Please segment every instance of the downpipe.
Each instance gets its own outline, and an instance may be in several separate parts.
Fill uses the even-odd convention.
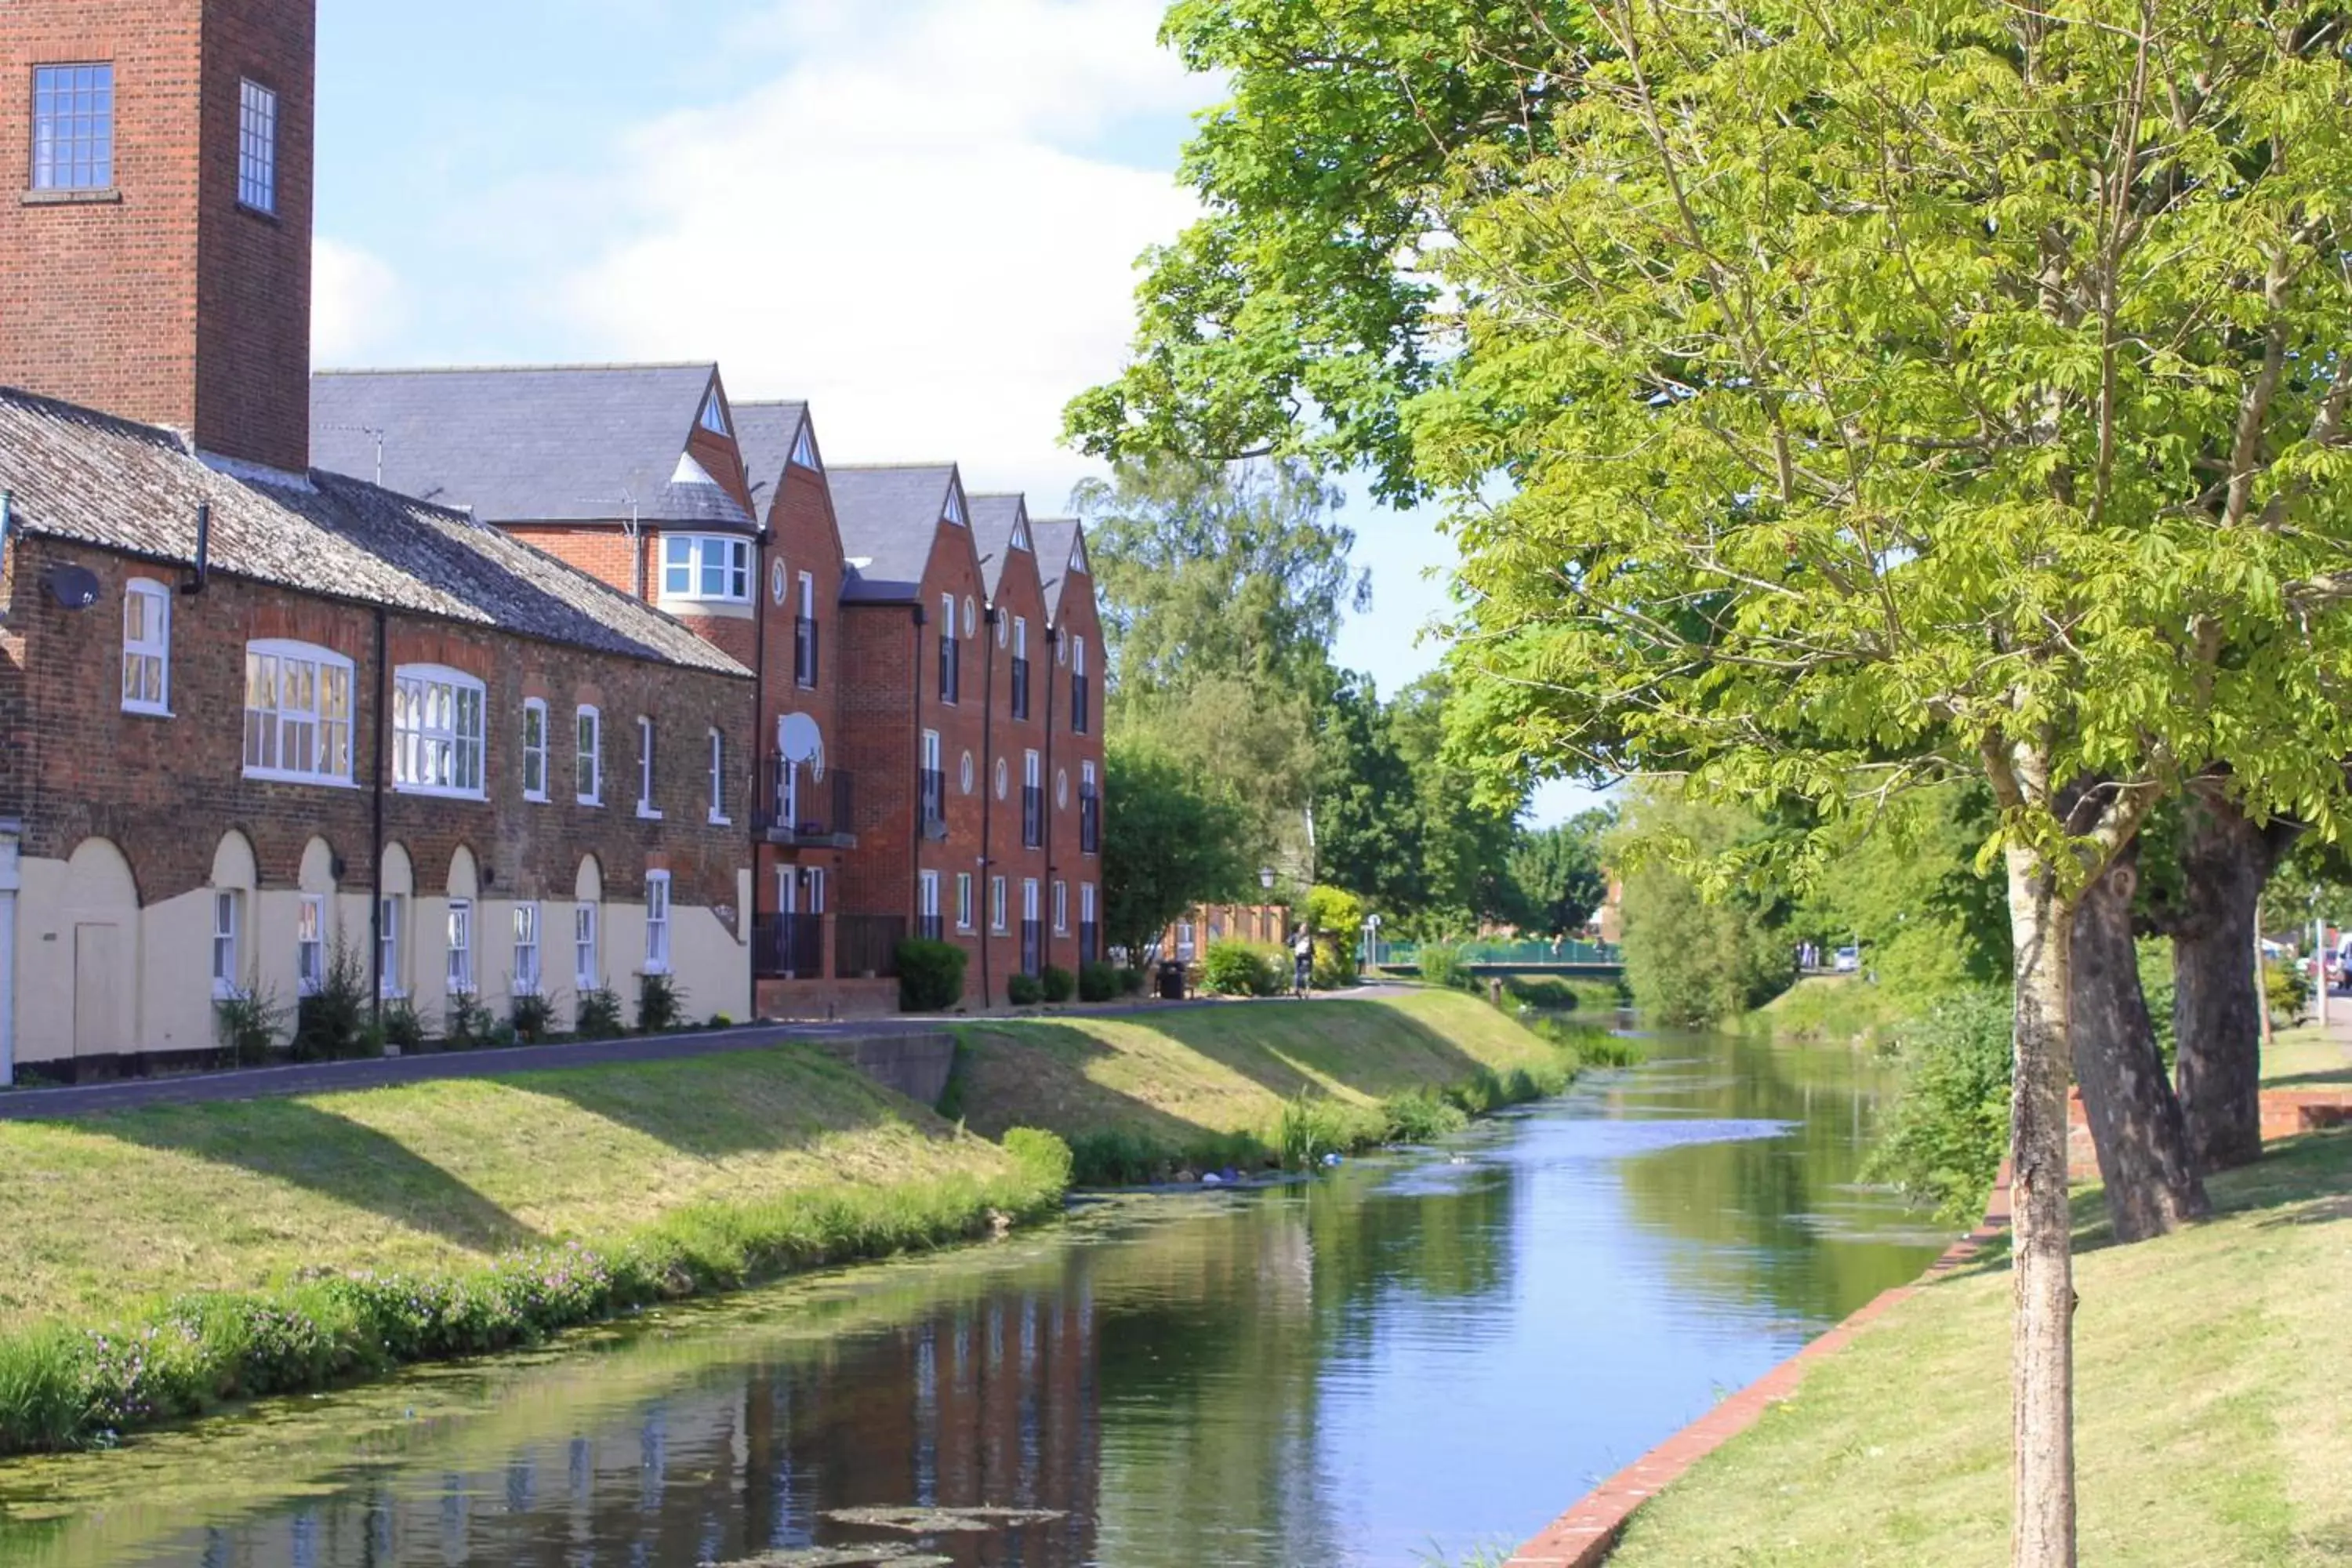
[[[0,1088],[13,1087],[16,1080],[16,924],[20,881],[19,847],[20,826],[13,821],[0,824]]]

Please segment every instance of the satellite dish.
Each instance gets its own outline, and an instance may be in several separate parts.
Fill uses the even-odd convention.
[[[65,610],[71,612],[86,611],[97,604],[100,591],[100,580],[92,571],[78,566],[60,564],[49,568],[42,577],[43,586],[53,600]]]
[[[824,769],[824,747],[820,728],[814,719],[805,714],[793,713],[783,716],[779,722],[779,749],[783,760],[790,764],[807,766],[814,780],[822,780]]]

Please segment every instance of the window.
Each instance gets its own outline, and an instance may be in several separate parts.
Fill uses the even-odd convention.
[[[486,701],[484,683],[459,671],[434,666],[410,666],[396,670],[394,698],[394,775],[395,787],[404,793],[481,799],[485,796]]]
[[[709,731],[709,820],[713,825],[727,826],[730,821],[725,810],[725,743],[722,732],[714,728]]]
[[[278,93],[249,79],[241,84],[238,180],[238,202],[254,212],[274,216],[277,211],[276,156],[277,153]]]
[[[751,596],[751,547],[750,540],[738,537],[698,535],[668,535],[664,540],[662,597],[667,600],[750,604]]]
[[[221,1001],[235,998],[242,994],[239,944],[243,895],[232,890],[218,890],[214,894],[212,977],[214,996]]]
[[[945,505],[944,519],[949,524],[960,527],[966,526],[967,521],[963,501],[960,489],[951,488]]]
[[[667,871],[656,871],[646,874],[646,973],[667,973],[671,961],[670,919],[671,908],[671,876]]]
[[[601,989],[601,972],[599,959],[599,909],[594,904],[580,904],[574,910],[575,980],[576,988],[583,993]]]
[[[381,900],[378,911],[379,928],[378,935],[379,992],[383,997],[394,998],[404,995],[401,965],[402,943],[406,914],[406,899],[401,895],[386,895]]]
[[[790,458],[790,465],[821,472],[822,466],[814,445],[813,429],[804,422],[798,433]]]
[[[1013,618],[1012,663],[1009,699],[1010,716],[1016,721],[1027,721],[1031,716],[1031,668],[1028,647],[1027,623],[1024,617]]]
[[[969,932],[973,930],[975,917],[974,878],[972,873],[959,873],[957,877],[957,930]]]
[[[815,688],[819,678],[819,648],[815,588],[813,575],[805,571],[798,574],[798,611],[795,621],[794,668],[796,684],[803,688]]]
[[[731,428],[719,391],[715,386],[709,391],[698,419],[702,429],[722,436],[731,436]]]
[[[124,596],[122,707],[125,711],[169,716],[169,642],[172,597],[168,590],[154,581],[141,579],[129,583]]]
[[[960,650],[956,632],[957,609],[954,595],[949,595],[941,597],[939,638],[939,696],[943,704],[955,705],[960,696]]]
[[[640,754],[640,787],[636,808],[637,816],[648,820],[660,820],[662,814],[654,806],[656,725],[651,717],[640,717],[637,721]]]
[[[943,933],[941,929],[940,873],[933,871],[922,871],[919,877],[919,902],[918,936],[927,940],[938,940]]]
[[[539,995],[541,990],[542,973],[540,907],[534,903],[518,903],[513,911],[514,949],[512,989],[515,995]]]
[[[821,915],[826,910],[827,874],[824,868],[809,868],[803,871],[802,878],[806,889],[805,910],[809,914]]]
[[[113,186],[113,68],[109,62],[37,67],[33,72],[34,101],[31,183],[34,190],[107,190]]]
[[[1004,932],[1008,928],[1007,878],[1000,875],[991,879],[990,889],[991,906],[991,930],[999,933]]]
[[[1052,885],[1053,926],[1057,934],[1066,934],[1069,931],[1067,888],[1066,882],[1056,879]]]
[[[576,799],[580,805],[601,805],[601,714],[596,708],[584,706],[577,710],[576,756]]]
[[[297,956],[297,980],[299,995],[315,995],[323,989],[326,977],[325,900],[321,895],[303,895],[298,907]]]
[[[476,992],[472,949],[473,909],[469,900],[453,900],[448,906],[446,938],[446,989],[451,996],[470,996]]]
[[[1087,645],[1083,637],[1074,638],[1071,685],[1071,714],[1073,733],[1084,735],[1089,732],[1090,721]]]
[[[544,802],[549,799],[549,726],[547,703],[541,699],[529,699],[524,702],[522,742],[523,774],[523,791],[526,801]]]
[[[244,772],[247,777],[349,784],[352,781],[352,662],[325,649],[298,643],[261,641],[247,646]]]

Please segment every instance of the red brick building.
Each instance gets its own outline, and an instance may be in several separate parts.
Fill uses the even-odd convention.
[[[1098,597],[1088,562],[1083,525],[1073,519],[1034,523],[1033,536],[1051,624],[1052,668],[1045,680],[1046,762],[1052,791],[1047,827],[1047,855],[1053,879],[1067,888],[1071,908],[1068,930],[1055,932],[1053,962],[1069,967],[1104,960],[1106,951],[1101,931],[1101,832],[1107,778],[1103,728],[1105,685]]]

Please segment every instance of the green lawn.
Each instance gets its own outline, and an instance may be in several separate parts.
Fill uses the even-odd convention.
[[[2327,1035],[2313,1025],[2278,1032],[2263,1060],[2263,1088],[2294,1089],[2352,1089],[2352,1047],[2340,1038]],[[2337,998],[2332,1006],[2352,1010],[2352,998]]]
[[[2340,1373],[2352,1321],[2352,1135],[2335,1132],[2281,1145],[2258,1166],[2215,1179],[2216,1221],[2179,1236],[2126,1249],[2101,1245],[2098,1194],[2079,1196],[2078,1429],[2082,1561],[2103,1567],[2335,1564],[2352,1555],[2352,1381]],[[2008,1274],[1998,1263],[1931,1288],[1901,1305],[1811,1374],[1800,1394],[1657,1498],[1637,1519],[1615,1563],[1622,1568],[1695,1564],[1997,1565],[2008,1561]]]

